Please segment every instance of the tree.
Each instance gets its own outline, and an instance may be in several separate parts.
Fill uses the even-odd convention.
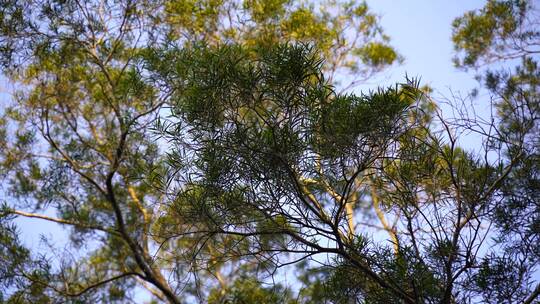
[[[538,22],[537,18],[538,8],[533,1],[523,0],[512,1],[500,0],[489,0],[482,9],[468,12],[462,16],[455,19],[452,25],[453,29],[453,40],[457,54],[455,62],[458,67],[477,67],[500,61],[518,59],[524,56],[534,56],[540,53]]]
[[[361,78],[383,69],[399,59],[380,27],[377,20],[364,3],[273,1],[62,1],[43,0],[29,1],[0,0],[0,49],[4,76],[14,83],[12,101],[2,109],[0,145],[0,173],[2,177],[2,257],[19,257],[2,268],[2,296],[7,302],[26,303],[67,301],[76,302],[121,302],[133,297],[136,288],[144,288],[160,301],[178,303],[190,295],[205,297],[202,285],[203,278],[216,278],[223,289],[227,289],[212,241],[192,237],[190,227],[183,226],[182,235],[171,245],[163,234],[170,219],[179,220],[187,215],[174,213],[163,200],[158,178],[165,174],[166,162],[182,161],[167,158],[159,143],[153,140],[151,127],[156,116],[161,115],[173,92],[165,90],[152,78],[148,60],[156,51],[153,47],[164,45],[188,46],[196,40],[212,45],[234,42],[263,46],[285,39],[315,43],[325,54],[330,64],[326,71],[346,70]],[[53,222],[65,228],[71,238],[65,250],[52,247],[50,255],[41,256],[22,246],[8,221],[16,217],[25,217]],[[195,252],[210,262],[200,266],[192,261]],[[241,276],[235,272],[232,279]]]
[[[475,277],[479,285],[473,290],[485,301],[494,303],[522,298],[525,303],[534,303],[540,294],[540,284],[536,283],[536,287],[531,287],[532,283],[510,285],[505,281],[525,282],[537,272],[540,256],[536,245],[540,240],[540,235],[537,227],[540,222],[539,171],[540,152],[538,143],[540,100],[538,91],[540,72],[538,65],[540,34],[538,30],[538,4],[533,1],[488,1],[484,8],[470,12],[455,20],[453,39],[456,50],[464,58],[457,61],[459,67],[468,67],[483,68],[484,78],[480,77],[481,83],[492,97],[493,105],[500,117],[500,132],[511,140],[523,144],[504,151],[506,159],[520,159],[501,183],[501,198],[490,208],[488,217],[499,232],[496,241],[499,250],[484,260]],[[491,70],[490,64],[500,64],[509,62],[516,67]],[[529,294],[529,289],[534,290]]]
[[[325,69],[328,78],[345,82],[345,86],[353,86],[394,63],[402,60],[401,56],[388,44],[389,40],[378,23],[378,17],[369,11],[367,4],[363,1],[312,1],[268,0],[228,0],[222,1],[207,0],[203,1],[167,1],[161,18],[167,25],[163,28],[167,35],[175,38],[184,37],[191,41],[203,40],[213,45],[229,42],[238,42],[248,45],[261,45],[269,46],[284,41],[308,41],[314,43],[323,52],[327,62]],[[346,75],[345,79],[335,79],[338,74]]]
[[[328,291],[322,294],[331,302],[418,303],[454,303],[484,295],[481,290],[489,289],[497,296],[484,298],[493,301],[519,301],[536,298],[536,291],[531,290],[531,278],[536,260],[529,264],[498,255],[498,249],[490,250],[490,237],[505,237],[505,232],[484,226],[494,221],[492,214],[516,189],[508,190],[514,171],[522,164],[524,149],[529,143],[527,135],[537,128],[535,108],[527,109],[523,99],[511,97],[499,106],[521,106],[519,111],[507,111],[484,122],[480,118],[463,115],[454,119],[447,119],[414,82],[360,96],[339,94],[325,81],[321,59],[310,47],[292,44],[273,48],[213,47],[199,46],[192,50],[167,49],[157,57],[171,58],[166,65],[154,65],[157,77],[170,91],[179,92],[171,96],[171,119],[158,123],[158,129],[172,146],[172,155],[181,155],[187,165],[171,167],[175,173],[169,182],[170,206],[182,213],[195,215],[192,220],[208,229],[196,231],[202,240],[211,235],[225,235],[237,239],[232,248],[228,242],[217,246],[226,258],[228,254],[257,256],[266,267],[277,268],[306,259],[324,264],[321,278]],[[369,225],[357,223],[353,211],[363,200],[372,205],[390,241],[368,234]],[[482,140],[482,153],[468,151],[459,146],[460,135],[469,132],[477,134]],[[177,236],[176,225],[170,225],[168,234]],[[508,131],[508,122],[520,132]],[[304,301],[313,301],[309,294],[304,294]],[[490,289],[494,283],[500,290]]]
[[[388,47],[374,17],[364,5],[345,5],[316,1],[312,5],[283,1],[18,1],[2,1],[0,51],[7,76],[19,86],[11,106],[4,109],[0,159],[5,196],[0,225],[0,270],[3,301],[15,303],[86,302],[127,302],[143,287],[159,302],[180,303],[187,301],[297,303],[337,302],[412,303],[453,303],[480,300],[495,302],[534,302],[540,290],[532,285],[537,259],[537,185],[538,75],[536,62],[528,58],[515,74],[493,73],[487,78],[497,97],[498,112],[485,121],[464,111],[454,120],[444,117],[434,101],[420,91],[414,81],[360,95],[337,93],[335,71],[342,69],[360,72],[365,69],[348,64],[353,57],[368,65],[367,75],[395,61],[399,57]],[[15,216],[51,221],[69,229],[70,242],[64,251],[50,246],[53,254],[41,256],[22,245],[11,221]],[[267,280],[288,264],[300,267],[299,291]],[[478,133],[482,146],[479,153],[459,146],[463,133]],[[358,23],[359,47],[350,47],[348,27]],[[349,13],[336,19],[339,8]]]

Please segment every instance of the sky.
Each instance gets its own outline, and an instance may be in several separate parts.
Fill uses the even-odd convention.
[[[433,0],[368,0],[367,2],[372,11],[381,17],[380,23],[386,34],[390,36],[392,44],[405,59],[401,65],[394,66],[377,77],[358,87],[357,90],[365,91],[381,86],[391,86],[405,81],[406,74],[409,78],[416,78],[420,80],[420,86],[428,85],[433,91],[430,97],[434,99],[440,107],[443,117],[449,118],[453,116],[451,106],[444,103],[449,102],[453,104],[464,101],[469,105],[474,105],[475,113],[481,117],[487,118],[490,114],[491,107],[489,94],[481,89],[475,77],[478,73],[473,70],[464,71],[455,67],[452,59],[455,55],[454,47],[451,39],[452,35],[452,23],[455,18],[462,16],[465,12],[482,8],[487,1],[473,0],[455,0],[451,1]],[[474,134],[464,134],[457,140],[463,148],[479,152],[482,148],[482,140]],[[479,93],[476,98],[471,98],[470,94],[473,89],[479,89]]]
[[[394,67],[357,88],[359,90],[367,90],[382,86],[392,85],[398,82],[404,82],[406,73],[409,77],[419,77],[422,85],[428,85],[434,89],[435,97],[445,98],[455,94],[465,96],[474,88],[478,86],[478,82],[474,78],[474,71],[465,71],[459,70],[453,66],[452,59],[454,52],[451,40],[451,26],[453,19],[470,10],[481,8],[486,1],[470,0],[445,1],[441,0],[369,0],[368,4],[374,12],[381,16],[381,24],[384,30],[391,38],[391,43],[405,59],[402,65]],[[39,241],[39,235],[43,233],[49,236],[56,236],[57,241],[60,235],[65,235],[56,225],[33,219],[22,219],[17,221],[23,233],[23,241],[29,246],[34,247]],[[4,81],[0,81],[0,105],[6,104],[5,98],[11,98],[5,92]],[[478,102],[482,101],[480,96]]]
[[[402,65],[392,68],[381,79],[377,79],[376,83],[368,82],[365,86],[382,85],[391,85],[397,82],[402,82],[406,73],[412,77],[421,77],[421,84],[429,85],[441,94],[448,93],[449,90],[460,91],[465,94],[475,87],[476,83],[473,71],[466,72],[459,70],[453,66],[452,59],[454,55],[453,45],[451,41],[452,29],[451,24],[454,19],[462,15],[467,11],[484,7],[485,1],[471,0],[457,0],[453,1],[431,0],[372,0],[367,2],[374,12],[381,17],[381,24],[384,30],[391,38],[391,43],[406,60]]]

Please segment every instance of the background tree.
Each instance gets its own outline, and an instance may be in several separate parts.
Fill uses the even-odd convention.
[[[176,1],[165,1],[165,8],[159,18],[166,25],[164,29],[166,35],[175,39],[181,37],[193,42],[203,40],[213,45],[217,45],[229,42],[241,43],[247,45],[263,45],[268,46],[285,41],[299,41],[315,43],[326,59],[325,76],[331,80],[343,81],[343,85],[349,87],[367,79],[387,67],[403,59],[389,44],[389,37],[385,35],[379,23],[378,17],[371,12],[364,1],[301,1],[279,0],[248,0],[244,1],[232,0]]]
[[[539,171],[539,113],[540,109],[538,57],[540,53],[540,33],[538,29],[538,3],[531,1],[488,1],[484,8],[469,12],[454,21],[453,39],[458,56],[457,65],[463,68],[469,67],[482,68],[481,82],[492,98],[492,104],[500,116],[500,132],[511,140],[524,144],[503,150],[506,159],[520,159],[501,184],[501,197],[489,208],[489,217],[499,233],[496,240],[499,249],[485,260],[473,278],[478,285],[472,288],[473,292],[481,296],[484,301],[491,302],[516,301],[519,297],[533,289],[525,303],[533,303],[540,294],[540,285],[532,286],[526,283],[537,271],[540,258],[536,244],[540,239],[540,235],[537,227],[540,222]],[[505,282],[509,277],[515,284]],[[505,68],[503,64],[515,67]],[[491,70],[495,65],[499,70]]]
[[[518,59],[524,56],[537,56],[540,52],[540,33],[538,29],[538,6],[534,1],[524,0],[511,1],[497,0],[489,0],[482,9],[468,12],[462,16],[455,19],[452,25],[453,33],[452,39],[454,43],[456,52],[455,62],[458,67],[474,67],[482,66],[499,61]]]
[[[14,80],[20,81],[21,88],[13,97],[13,105],[5,108],[3,124],[6,131],[2,141],[2,168],[7,204],[4,209],[5,214],[36,218],[57,223],[69,229],[73,248],[83,247],[81,251],[61,253],[42,280],[30,281],[41,284],[42,291],[52,297],[80,298],[84,301],[119,301],[128,296],[135,282],[139,281],[162,299],[175,303],[179,300],[150,252],[149,234],[151,205],[159,198],[141,181],[144,168],[157,166],[158,147],[145,136],[145,127],[166,98],[167,92],[159,92],[144,83],[136,57],[141,39],[145,39],[145,28],[141,27],[143,7],[134,2],[117,3],[41,2],[16,2],[5,5],[2,19],[4,56],[8,74]],[[32,269],[21,269],[20,275],[29,279]],[[29,301],[22,287],[20,301]],[[54,210],[54,217],[43,214],[50,209]]]
[[[4,74],[14,85],[12,100],[2,108],[0,153],[3,199],[2,219],[10,220],[17,216],[49,221],[66,228],[71,238],[66,250],[51,248],[53,254],[44,256],[23,248],[11,226],[2,226],[2,255],[21,258],[2,266],[4,300],[19,303],[68,301],[99,302],[121,302],[133,298],[136,288],[146,288],[157,300],[177,303],[190,294],[204,298],[203,278],[215,277],[224,291],[227,286],[219,271],[222,266],[213,256],[219,256],[210,238],[200,247],[201,239],[192,237],[190,228],[202,227],[183,225],[181,235],[173,246],[168,247],[167,236],[162,234],[169,219],[179,220],[192,215],[163,204],[156,177],[164,175],[165,161],[177,162],[183,159],[165,158],[149,127],[172,94],[151,78],[148,69],[149,48],[160,44],[186,46],[197,40],[213,45],[237,41],[245,44],[267,46],[279,40],[288,39],[313,42],[324,52],[331,63],[326,70],[330,73],[343,69],[363,78],[381,70],[399,59],[380,28],[377,17],[370,12],[364,3],[272,1],[28,1],[0,0],[0,48]],[[195,252],[208,261],[203,267],[192,261]]]

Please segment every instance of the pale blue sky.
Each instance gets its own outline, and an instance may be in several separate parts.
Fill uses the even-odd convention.
[[[473,77],[473,71],[466,72],[458,70],[453,66],[452,59],[454,52],[451,40],[452,29],[451,25],[453,20],[467,11],[483,7],[486,1],[469,0],[443,1],[439,0],[371,0],[367,2],[374,12],[380,15],[382,26],[387,34],[391,37],[391,42],[405,58],[405,62],[400,66],[393,68],[381,79],[375,83],[369,82],[367,88],[382,84],[391,85],[397,82],[403,81],[405,73],[412,77],[421,77],[422,84],[427,84],[438,91],[447,92],[449,88],[466,93],[477,84]]]

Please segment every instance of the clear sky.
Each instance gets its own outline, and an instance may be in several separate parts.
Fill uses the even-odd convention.
[[[382,84],[391,85],[397,82],[403,81],[406,73],[412,77],[421,77],[421,83],[429,85],[440,93],[448,93],[449,89],[460,91],[465,94],[477,85],[473,71],[466,72],[458,70],[453,66],[452,59],[454,52],[451,40],[452,29],[451,25],[454,18],[461,16],[464,12],[483,7],[486,1],[470,0],[457,0],[453,1],[433,0],[369,0],[368,4],[374,12],[381,16],[381,23],[384,30],[391,38],[391,42],[404,57],[406,61],[400,66],[394,67],[387,72],[382,79],[377,78],[375,82],[366,83],[367,88]]]

